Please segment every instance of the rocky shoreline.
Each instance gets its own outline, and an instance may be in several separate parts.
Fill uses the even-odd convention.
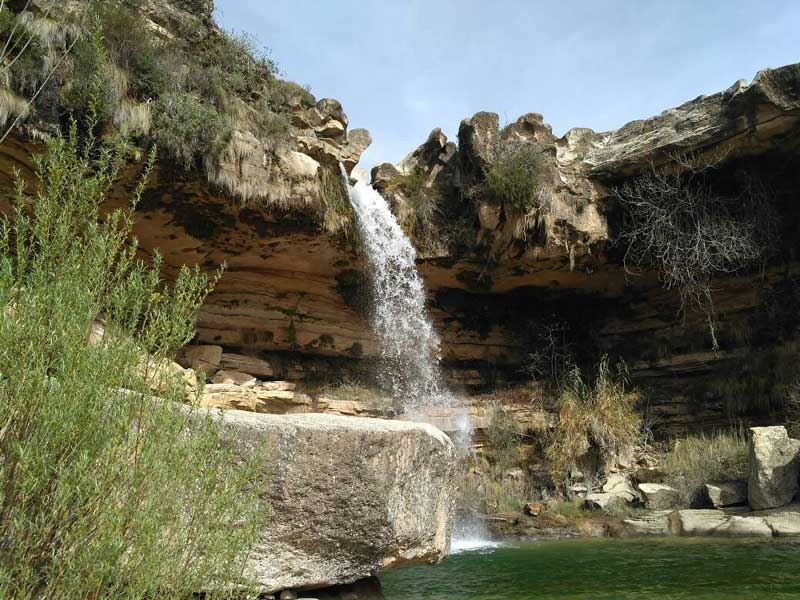
[[[481,516],[485,526],[495,539],[512,540],[527,540],[590,537],[687,536],[728,537],[783,537],[800,535],[800,505],[798,501],[800,466],[800,441],[790,438],[783,426],[751,428],[749,454],[750,464],[748,481],[711,482],[704,486],[704,507],[696,508],[681,507],[679,493],[668,485],[657,483],[637,483],[630,475],[619,473],[609,477],[600,492],[589,492],[582,487],[575,486],[575,500],[583,511],[566,515],[558,511],[558,501],[527,503],[522,511]]]

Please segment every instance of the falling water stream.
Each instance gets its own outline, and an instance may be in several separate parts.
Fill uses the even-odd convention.
[[[368,268],[371,297],[371,326],[380,344],[381,362],[381,377],[405,416],[417,422],[430,422],[432,415],[447,416],[449,432],[457,446],[466,451],[470,448],[471,432],[468,408],[461,404],[447,388],[440,371],[440,341],[427,312],[425,304],[426,294],[424,283],[416,267],[416,251],[398,223],[385,200],[373,187],[361,181],[351,185],[342,166],[342,175],[354,210]],[[487,543],[480,524],[458,522],[453,542],[453,550],[477,547]]]

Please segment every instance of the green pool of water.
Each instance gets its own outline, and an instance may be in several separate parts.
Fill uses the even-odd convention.
[[[695,600],[766,599],[775,600],[800,599],[800,541],[780,540],[725,540],[664,538],[643,540],[604,540],[548,541],[510,545],[490,550],[456,554],[437,566],[407,567],[381,574],[386,600],[610,600],[625,599],[648,600],[691,599]]]

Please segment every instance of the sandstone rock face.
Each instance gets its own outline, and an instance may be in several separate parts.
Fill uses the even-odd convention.
[[[705,484],[704,487],[705,494],[712,505],[716,508],[721,508],[746,504],[748,499],[747,488],[747,482],[741,481],[732,481],[730,482],[721,482]]]
[[[800,441],[789,438],[784,426],[751,428],[750,457],[750,473],[748,481],[748,500],[752,509],[759,510],[777,507],[788,504],[798,492],[798,477],[800,473]]]
[[[679,501],[679,493],[673,488],[666,485],[654,483],[642,483],[637,487],[643,496],[647,508],[654,510],[663,510],[676,507]]]
[[[436,563],[448,553],[455,495],[456,452],[448,437],[430,425],[316,414],[283,416],[260,415],[238,411],[224,411],[221,415],[243,453],[264,449],[268,456],[269,483],[266,491],[270,504],[269,522],[248,568],[265,591],[308,589],[351,583],[375,574],[377,570],[407,563]]]
[[[234,353],[226,353],[222,354],[219,365],[221,369],[228,371],[237,371],[247,373],[256,377],[271,378],[275,376],[275,371],[272,365],[267,361],[255,357]]]
[[[473,165],[481,170],[485,170],[495,158],[499,136],[499,117],[496,113],[486,112],[479,112],[472,117],[461,122],[458,133],[459,146],[466,150],[465,154],[473,161]]]
[[[636,383],[653,389],[651,406],[662,434],[728,425],[722,403],[705,401],[709,394],[687,392],[684,375],[700,381],[727,370],[743,355],[742,347],[713,352],[703,343],[704,321],[688,314],[685,326],[676,322],[675,292],[664,291],[655,272],[628,278],[618,252],[608,251],[618,214],[608,188],[666,161],[677,152],[723,153],[725,160],[717,170],[731,181],[743,166],[757,165],[764,180],[778,185],[780,196],[791,197],[800,163],[797,140],[800,135],[800,66],[791,65],[759,73],[750,84],[738,83],[726,91],[699,98],[609,133],[576,127],[559,139],[538,113],[527,113],[501,130],[497,114],[481,112],[463,121],[457,147],[437,128],[402,161],[405,169],[421,169],[428,184],[444,191],[447,223],[460,222],[450,236],[463,242],[447,255],[431,255],[418,264],[429,292],[430,314],[442,342],[442,358],[449,383],[473,394],[491,385],[520,384],[531,343],[526,334],[537,315],[555,314],[575,331],[590,331],[606,352],[626,354]],[[190,172],[177,177],[169,165],[158,164],[136,213],[135,233],[145,255],[161,249],[166,279],[173,278],[182,264],[199,265],[209,272],[225,261],[229,268],[206,302],[198,318],[197,343],[223,347],[224,354],[263,362],[260,369],[223,360],[217,368],[248,373],[258,378],[300,381],[329,375],[334,379],[365,371],[380,354],[363,301],[364,262],[353,239],[325,228],[324,209],[334,207],[335,216],[352,225],[338,182],[338,162],[352,169],[371,140],[365,130],[351,129],[342,105],[331,98],[293,108],[287,143],[272,147],[253,132],[237,130],[210,179]],[[541,148],[547,168],[546,216],[532,225],[479,190],[501,145],[525,143]],[[767,269],[764,276],[745,275],[714,281],[720,317],[739,316],[747,320],[764,307],[760,294],[779,296],[783,270]],[[11,136],[3,143],[0,183],[7,186],[14,167],[30,174],[33,143]],[[170,25],[191,17],[170,2],[147,1],[145,14],[167,38],[181,30]],[[394,166],[382,165],[373,176],[378,187],[388,189],[403,173]],[[128,205],[130,186],[125,182],[112,191],[108,208]],[[198,24],[214,30],[213,21],[205,17]]]

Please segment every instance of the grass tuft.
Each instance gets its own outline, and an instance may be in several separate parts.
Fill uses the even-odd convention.
[[[717,481],[729,481],[747,478],[749,463],[748,441],[742,432],[733,431],[692,436],[676,441],[664,462],[665,482],[679,492],[682,503],[686,506],[696,505],[701,499],[702,486],[706,483]]]

